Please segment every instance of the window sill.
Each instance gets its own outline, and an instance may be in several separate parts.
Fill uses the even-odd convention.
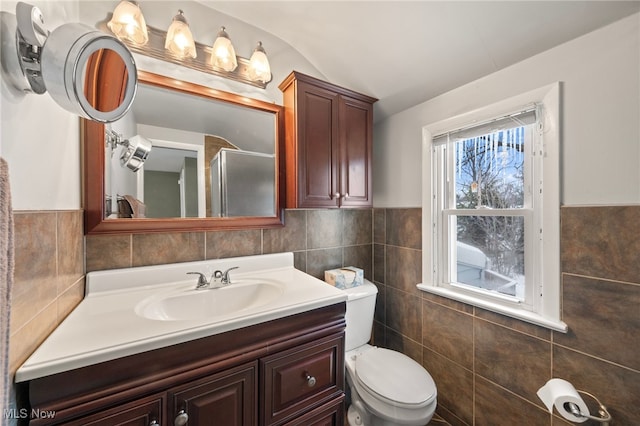
[[[482,300],[443,288],[420,283],[416,285],[419,290],[452,299],[517,319],[536,325],[564,333],[568,331],[568,325],[562,321],[544,317],[537,313],[526,310],[504,306],[490,301]]]

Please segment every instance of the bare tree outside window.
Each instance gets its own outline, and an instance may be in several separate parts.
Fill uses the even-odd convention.
[[[458,247],[458,282],[508,294],[515,295],[516,284],[524,279],[524,261],[525,225],[523,216],[486,214],[487,210],[523,208],[525,201],[524,189],[525,141],[526,126],[524,126],[455,142],[451,147],[454,151],[455,175],[455,208],[463,210],[476,210],[477,214],[455,216]],[[484,267],[474,276],[470,273],[469,266],[480,268],[480,264],[461,266],[466,256],[464,252],[475,248],[487,257]]]

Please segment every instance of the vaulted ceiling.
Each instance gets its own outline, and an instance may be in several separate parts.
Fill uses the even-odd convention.
[[[281,39],[299,52],[330,81],[379,98],[376,108],[376,121],[381,119],[599,28],[640,10],[640,1],[301,1],[218,1],[198,0],[202,4],[259,28]]]

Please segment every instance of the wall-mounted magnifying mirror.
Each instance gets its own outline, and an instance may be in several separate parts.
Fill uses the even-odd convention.
[[[137,72],[134,58],[126,46],[116,38],[79,23],[64,24],[50,32],[44,27],[44,19],[39,9],[31,5],[19,2],[16,7],[16,15],[2,14],[2,76],[14,87],[27,93],[43,94],[48,91],[51,97],[63,108],[81,117],[105,123],[120,119],[129,109],[136,95],[137,81]]]
[[[144,232],[167,230],[230,229],[282,226],[282,182],[283,110],[281,106],[142,71],[138,74],[138,92],[130,111],[118,121],[110,124],[110,129],[125,138],[140,134],[154,145],[143,165],[134,173],[120,165],[119,155],[111,155],[112,149],[106,146],[103,125],[83,120],[83,136],[85,147],[85,204],[87,233]]]

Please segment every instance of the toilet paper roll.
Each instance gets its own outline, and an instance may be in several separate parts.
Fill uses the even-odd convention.
[[[586,416],[590,415],[588,407],[571,383],[565,380],[554,378],[549,381],[536,392],[538,396],[552,413],[554,405],[557,410],[564,418],[573,422],[580,423],[585,422],[588,418],[576,416],[569,411],[568,407],[565,407],[565,403],[575,403],[579,408],[581,413]]]

